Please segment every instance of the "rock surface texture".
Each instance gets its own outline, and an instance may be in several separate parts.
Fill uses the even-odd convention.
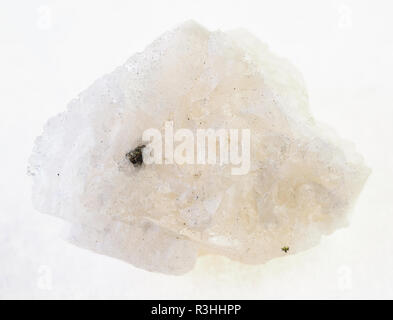
[[[158,38],[142,52],[134,55],[123,65],[94,83],[69,104],[66,111],[49,120],[42,135],[37,140],[30,160],[29,171],[33,178],[33,202],[38,211],[67,219],[72,225],[69,240],[79,246],[126,261],[140,268],[170,274],[182,274],[192,269],[198,256],[206,254],[221,255],[246,264],[260,264],[274,258],[298,252],[316,245],[322,236],[347,225],[348,214],[370,172],[351,144],[341,140],[330,130],[315,122],[309,111],[307,94],[301,75],[291,64],[271,53],[264,44],[245,31],[210,32],[194,22],[188,22]],[[140,155],[143,131],[152,127],[162,130],[166,121],[173,121],[174,129],[221,128],[251,129],[250,171],[243,175],[231,175],[232,165],[144,164]]]

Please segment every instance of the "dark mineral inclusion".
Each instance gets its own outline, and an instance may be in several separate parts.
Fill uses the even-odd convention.
[[[142,151],[145,146],[146,145],[140,145],[133,150],[127,153],[126,156],[129,161],[136,167],[141,166],[143,162],[143,158]]]

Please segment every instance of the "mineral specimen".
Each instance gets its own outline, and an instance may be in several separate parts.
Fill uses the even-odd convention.
[[[30,161],[29,171],[33,177],[33,203],[39,211],[64,218],[72,224],[70,239],[76,245],[123,260],[143,269],[170,274],[182,274],[192,269],[198,256],[206,254],[222,255],[247,264],[260,264],[277,257],[298,252],[317,244],[321,236],[347,225],[347,216],[370,171],[351,145],[339,139],[329,130],[315,122],[309,111],[307,94],[301,75],[291,64],[271,53],[266,46],[245,31],[210,32],[193,22],[187,22],[174,30],[166,33],[114,71],[98,80],[69,104],[67,111],[49,120],[41,137],[37,139]],[[165,162],[148,164],[144,157],[150,155],[152,142],[143,140],[143,133],[152,128],[162,131],[169,121],[175,130],[185,128],[193,132],[200,129],[250,130],[250,167],[246,174],[232,174],[233,165],[229,163],[213,164]],[[165,158],[170,152],[169,144],[165,142]]]

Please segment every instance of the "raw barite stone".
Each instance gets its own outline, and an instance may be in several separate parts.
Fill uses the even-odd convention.
[[[146,270],[172,274],[182,274],[192,269],[198,256],[208,254],[221,255],[246,264],[261,264],[271,259],[295,253],[316,245],[321,237],[347,225],[348,214],[370,172],[351,144],[341,140],[330,130],[315,122],[309,111],[307,92],[301,75],[290,63],[270,52],[264,44],[245,31],[210,32],[194,22],[187,22],[157,39],[142,52],[134,55],[123,65],[95,82],[70,103],[66,111],[49,120],[42,135],[37,140],[30,160],[29,171],[33,178],[33,202],[38,211],[65,218],[72,225],[69,240],[81,247],[126,261]],[[242,165],[226,162],[213,164],[169,161],[170,145],[163,137],[163,163],[148,163],[145,157],[156,153],[151,142],[143,140],[143,133],[152,128],[163,133],[170,123],[173,130],[224,129],[228,132],[250,131],[249,168],[241,174],[233,174],[233,168]],[[231,143],[235,140],[230,135],[227,140]]]

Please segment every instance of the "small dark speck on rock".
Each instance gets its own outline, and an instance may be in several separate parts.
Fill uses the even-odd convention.
[[[280,249],[286,253],[289,251],[289,247],[287,246],[285,246]]]
[[[135,166],[133,167],[141,166],[143,162],[143,158],[142,151],[145,146],[146,145],[140,145],[126,154],[127,159]]]

